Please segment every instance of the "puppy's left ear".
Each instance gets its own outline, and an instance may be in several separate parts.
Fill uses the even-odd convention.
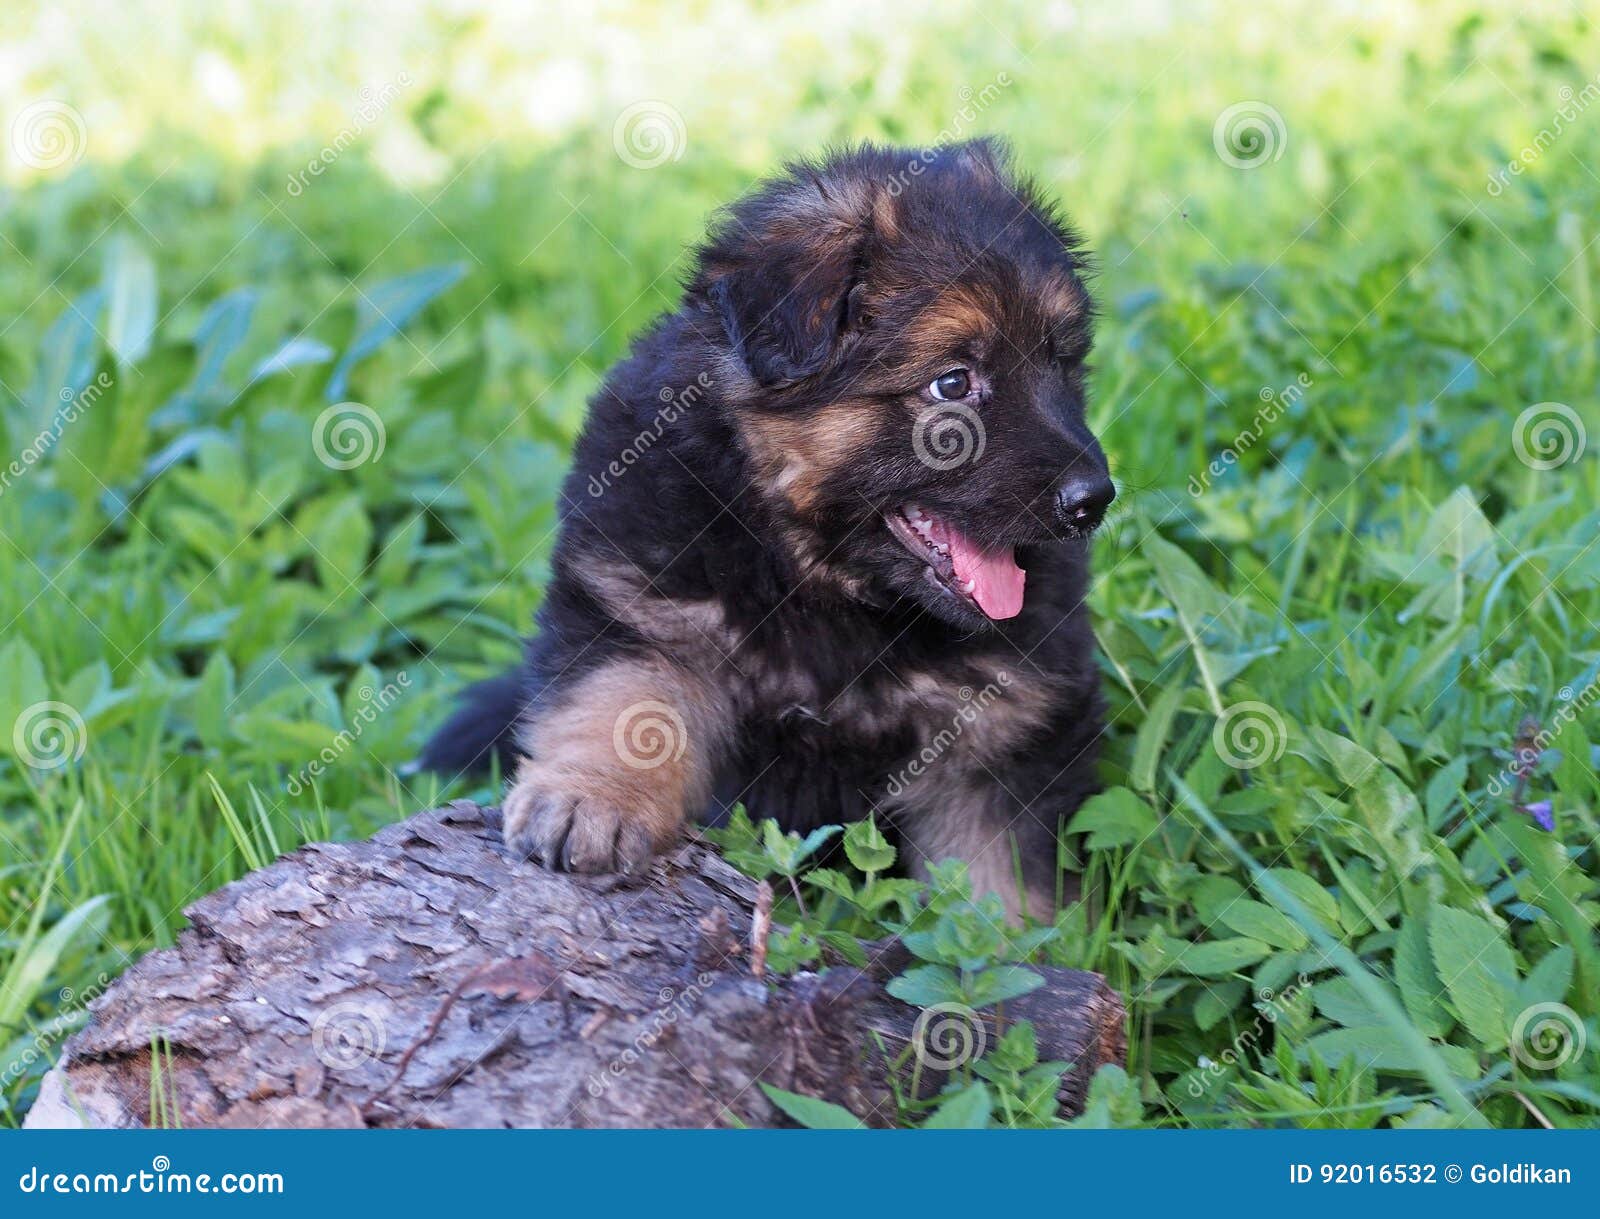
[[[782,387],[824,370],[863,315],[865,258],[872,231],[873,206],[849,213],[819,184],[814,184],[817,194],[777,201],[761,225],[740,224],[741,232],[724,231],[711,258],[708,295],[729,340],[757,382],[768,388]]]

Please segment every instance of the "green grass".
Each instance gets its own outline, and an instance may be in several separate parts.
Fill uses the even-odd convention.
[[[1093,414],[1123,489],[1093,594],[1113,715],[1103,795],[1078,818],[1089,901],[1065,914],[1047,958],[1102,971],[1130,999],[1130,1078],[1102,1082],[1094,1120],[1168,1125],[1595,1124],[1600,1111],[1600,784],[1595,775],[1600,627],[1600,410],[1596,410],[1600,106],[1589,105],[1600,36],[1564,3],[1499,8],[1453,0],[1367,20],[1242,3],[1073,18],[1070,6],[701,6],[693,23],[637,6],[599,22],[576,18],[559,54],[507,9],[378,19],[356,7],[140,22],[137,12],[80,19],[64,44],[27,4],[2,39],[1,118],[42,98],[68,101],[81,118],[82,160],[42,172],[11,164],[0,201],[0,387],[11,472],[0,485],[0,1117],[17,1122],[60,1041],[107,979],[180,930],[184,904],[303,840],[364,834],[442,794],[396,774],[460,683],[508,663],[540,599],[564,454],[589,393],[638,327],[672,304],[684,250],[712,210],[786,155],[847,139],[1001,132],[1076,218],[1100,256]],[[641,98],[666,100],[683,119],[682,156],[647,171],[617,157],[612,120]],[[382,455],[346,469],[318,460],[312,438],[324,409],[350,398],[382,417]],[[1518,456],[1518,415],[1554,401],[1587,430],[1584,455],[1544,470]],[[1261,165],[1235,169],[1213,147],[1213,121],[1237,102],[1265,102],[1283,124]],[[1506,775],[1519,725],[1533,716],[1548,747],[1521,786]],[[12,726],[43,702],[67,735],[20,736],[42,766],[24,765]],[[1564,1020],[1575,1054],[1528,1047],[1534,1023]],[[252,371],[293,339],[294,367],[252,380]],[[325,147],[338,146],[327,172],[287,185]],[[1516,805],[1550,801],[1552,832]],[[1526,147],[1533,163],[1489,184]],[[359,118],[363,85],[386,101]]]

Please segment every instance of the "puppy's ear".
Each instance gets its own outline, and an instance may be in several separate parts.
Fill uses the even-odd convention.
[[[729,340],[742,357],[753,378],[769,388],[795,382],[823,370],[845,333],[850,320],[852,296],[861,296],[853,260],[844,257],[809,263],[796,251],[732,271],[714,282],[709,293]]]
[[[729,340],[754,378],[766,388],[778,387],[809,377],[824,369],[864,315],[866,256],[874,232],[875,216],[883,211],[876,189],[855,184],[826,184],[814,178],[734,210],[732,223],[718,233],[707,261],[708,297]]]

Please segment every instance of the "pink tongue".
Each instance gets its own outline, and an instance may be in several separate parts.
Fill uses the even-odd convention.
[[[960,532],[950,528],[947,543],[949,548],[956,578],[960,582],[972,581],[971,595],[985,614],[992,619],[1007,619],[1016,616],[1022,609],[1025,573],[1016,565],[1012,548],[988,552],[981,551]]]

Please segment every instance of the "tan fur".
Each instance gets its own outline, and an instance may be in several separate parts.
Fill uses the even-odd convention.
[[[1001,898],[1010,921],[1020,922],[1023,914],[1045,923],[1053,919],[1056,895],[1025,883],[1019,888],[1008,821],[1000,805],[1005,793],[985,776],[964,782],[942,772],[938,782],[919,785],[915,815],[903,818],[904,831],[915,875],[926,878],[930,865],[951,856],[967,861],[974,899],[993,892]]]
[[[999,302],[965,285],[958,284],[950,287],[922,314],[906,336],[909,349],[922,354],[925,359],[936,360],[960,345],[974,341],[983,341],[995,332],[996,318],[1001,315]]]
[[[644,573],[627,561],[585,555],[574,562],[574,569],[583,583],[613,617],[662,647],[663,653],[695,669],[707,664],[714,666],[729,659],[739,640],[729,627],[721,603],[715,599],[688,600],[665,597],[655,590]]]
[[[825,483],[877,437],[879,421],[872,404],[847,401],[831,405],[798,418],[774,413],[745,412],[739,418],[741,437],[757,471],[764,491],[779,503],[786,503],[800,517],[809,516]]]
[[[711,761],[732,727],[725,697],[716,685],[662,658],[627,658],[612,661],[575,682],[559,701],[524,724],[524,757],[503,805],[506,838],[523,842],[551,863],[564,842],[570,866],[585,871],[637,867],[677,836],[687,817],[704,806],[712,782]]]

